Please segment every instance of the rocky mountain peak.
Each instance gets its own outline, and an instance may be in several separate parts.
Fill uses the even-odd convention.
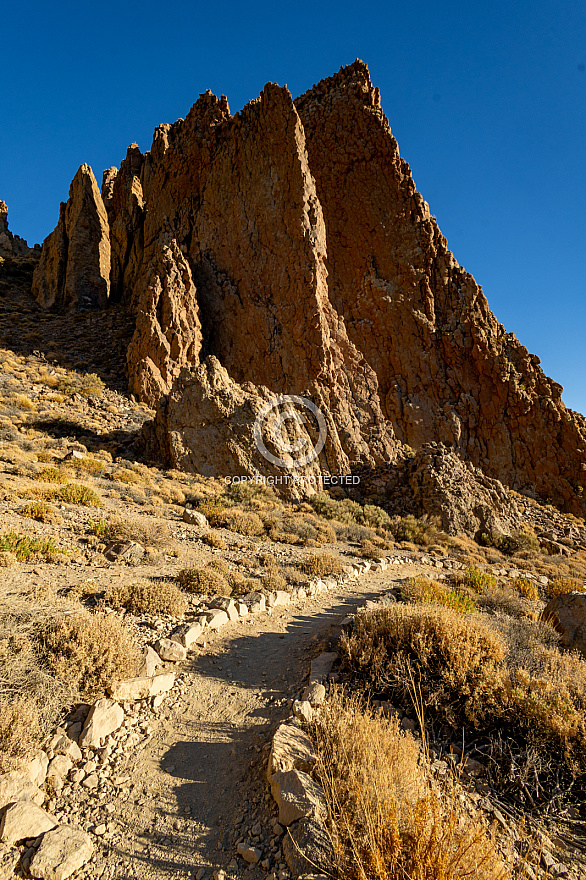
[[[586,476],[586,433],[583,420],[563,407],[560,386],[543,374],[538,359],[496,320],[479,285],[457,262],[401,156],[365,63],[357,60],[294,100],[286,88],[269,82],[258,97],[232,117],[226,98],[203,93],[183,120],[159,126],[146,154],[132,143],[120,167],[105,171],[101,195],[88,165],[78,171],[55,231],[46,240],[33,287],[39,303],[46,307],[97,307],[120,302],[135,315],[136,327],[127,357],[129,385],[136,397],[160,409],[156,432],[172,431],[158,446],[186,467],[221,465],[217,447],[207,453],[203,435],[176,426],[199,424],[198,407],[218,394],[239,400],[238,385],[250,396],[249,420],[267,394],[304,395],[322,410],[330,439],[320,454],[322,472],[402,461],[404,444],[417,451],[432,440],[508,486],[552,501],[579,515],[586,513],[582,489]],[[242,459],[251,473],[266,473],[266,460],[247,452]],[[224,371],[221,387],[209,381],[211,365]],[[202,444],[194,459],[189,451],[194,443]]]

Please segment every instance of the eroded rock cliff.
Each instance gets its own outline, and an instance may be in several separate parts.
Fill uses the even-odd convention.
[[[266,466],[255,453],[234,453],[228,433],[218,424],[219,399],[231,399],[226,425],[241,411],[254,421],[256,402],[271,394],[307,395],[323,410],[332,439],[320,466],[333,470],[393,461],[401,454],[401,442],[418,449],[431,440],[447,444],[455,453],[516,490],[534,492],[580,515],[586,513],[581,487],[586,480],[586,420],[563,407],[560,386],[544,375],[537,359],[498,323],[474,278],[458,265],[402,159],[365,64],[357,61],[294,101],[287,89],[271,84],[238,114],[231,116],[226,98],[204,93],[183,120],[156,128],[151,150],[143,154],[132,144],[120,168],[106,170],[100,198],[88,166],[80,168],[54,234],[47,239],[35,278],[35,292],[42,305],[102,302],[109,292],[136,314],[136,331],[128,352],[129,387],[139,398],[160,408],[156,435],[177,463],[190,468],[212,467],[225,473],[244,461],[251,472],[265,472]],[[217,445],[206,464],[199,448],[209,447],[210,423],[218,426]],[[211,412],[205,425],[197,418],[198,408]]]

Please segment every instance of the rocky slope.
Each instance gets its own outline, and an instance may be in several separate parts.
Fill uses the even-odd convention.
[[[120,167],[106,170],[100,196],[88,165],[79,170],[55,232],[46,240],[32,290],[41,306],[101,306],[106,300],[123,303],[137,318],[127,358],[130,390],[150,406],[162,405],[158,431],[166,432],[168,394],[175,413],[173,432],[159,437],[159,447],[183,447],[182,465],[226,475],[235,464],[229,437],[211,444],[209,426],[190,402],[209,398],[210,376],[223,376],[220,384],[242,397],[290,394],[306,396],[323,411],[329,437],[318,459],[320,471],[348,472],[354,464],[372,466],[402,460],[402,443],[418,449],[429,440],[444,443],[492,477],[519,491],[534,493],[580,516],[586,512],[582,489],[586,468],[586,419],[563,406],[560,386],[545,376],[536,358],[497,322],[473,277],[458,265],[402,159],[365,64],[357,61],[294,101],[287,89],[271,84],[239,113],[232,117],[225,97],[202,94],[183,121],[157,127],[150,152],[143,154],[132,144]],[[265,460],[254,450],[244,473],[272,473]],[[249,438],[260,406],[250,406],[245,417]]]

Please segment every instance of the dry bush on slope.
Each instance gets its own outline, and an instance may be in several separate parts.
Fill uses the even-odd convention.
[[[124,519],[113,517],[106,522],[98,521],[93,528],[94,534],[99,534],[109,541],[134,541],[146,546],[157,547],[165,547],[170,541],[170,529],[166,522],[150,517],[129,516]]]
[[[458,729],[467,728],[469,740],[474,731],[491,735],[498,731],[521,751],[533,750],[541,755],[542,778],[532,780],[537,791],[556,771],[568,779],[586,776],[586,661],[575,655],[563,654],[555,647],[550,627],[524,619],[483,620],[480,614],[469,615],[458,613],[446,608],[417,605],[390,607],[360,614],[351,635],[342,638],[341,647],[347,668],[368,688],[406,706],[411,702],[411,679],[417,681],[427,713]],[[562,757],[555,769],[550,766],[552,748]]]
[[[184,595],[174,584],[164,581],[155,582],[147,581],[133,584],[112,584],[107,587],[104,597],[105,601],[112,607],[116,609],[124,608],[136,615],[168,615],[174,617],[182,617],[187,607],[187,601]]]
[[[54,676],[75,692],[86,697],[102,694],[113,681],[128,678],[136,675],[139,663],[140,653],[128,630],[115,615],[105,615],[79,612],[58,617],[48,623],[41,633],[39,640],[45,662]]]
[[[325,792],[328,809],[329,828],[339,874],[346,880],[456,880],[473,877],[479,880],[505,880],[509,875],[499,860],[487,831],[460,808],[456,793],[443,797],[431,789],[426,765],[420,761],[419,750],[412,737],[401,732],[395,719],[388,721],[373,717],[357,699],[346,701],[336,692],[319,715],[312,729],[318,751],[317,774]]]

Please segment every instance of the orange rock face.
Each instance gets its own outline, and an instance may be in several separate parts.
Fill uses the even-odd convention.
[[[331,470],[395,461],[403,442],[418,450],[428,441],[439,441],[515,490],[533,491],[578,514],[586,514],[581,487],[586,480],[586,419],[564,408],[560,386],[543,375],[538,360],[496,321],[476,281],[458,265],[402,159],[365,65],[359,60],[294,101],[287,90],[271,84],[237,116],[231,116],[226,99],[204,93],[183,120],[159,127],[146,154],[132,144],[120,168],[105,171],[102,192],[107,224],[94,226],[93,277],[104,277],[99,248],[94,247],[106,228],[111,251],[111,299],[123,301],[136,314],[136,331],[128,352],[129,387],[152,406],[164,401],[157,427],[159,441],[165,430],[173,431],[173,443],[163,442],[174,460],[205,471],[206,462],[185,450],[197,446],[198,406],[218,409],[223,387],[232,401],[232,419],[241,393],[263,400],[266,393],[308,395],[324,413],[332,440],[320,465]],[[82,226],[71,195],[55,232],[46,242],[34,285],[42,303],[75,301],[75,288],[66,281],[75,256],[67,229]],[[94,195],[87,203],[90,217],[101,213]],[[262,469],[246,451],[249,470]],[[216,448],[207,463],[219,468]]]

